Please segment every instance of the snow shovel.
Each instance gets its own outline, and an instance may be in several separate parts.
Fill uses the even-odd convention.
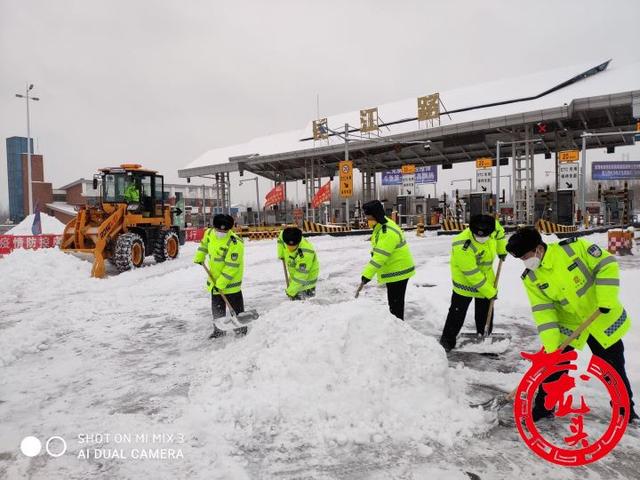
[[[259,317],[259,315],[256,310],[250,310],[237,314],[233,308],[225,294],[221,292],[216,292],[221,296],[229,311],[231,317],[221,317],[213,320],[214,322],[220,330],[227,331],[244,327]],[[209,269],[203,264],[202,265],[212,282],[214,282],[214,280]]]
[[[286,285],[287,289],[289,286],[289,279],[287,270],[286,263],[284,259],[281,259],[285,278]]]
[[[355,297],[356,299],[358,298],[361,291],[365,284],[362,282],[361,282],[357,289],[355,293]]]
[[[461,332],[458,338],[476,340],[480,343],[490,336],[494,339],[499,340],[503,340],[510,337],[505,333],[495,333],[489,334],[494,306],[495,299],[491,299],[489,306],[483,334],[480,334],[472,332]],[[501,272],[502,266],[504,261],[500,258],[494,282],[494,287],[497,288]]]
[[[509,393],[497,396],[485,402],[469,405],[472,407],[481,407],[485,409],[497,411],[514,400],[517,392],[517,387]],[[573,332],[570,336],[566,338],[558,348],[558,350],[562,351],[576,338],[598,318],[601,313],[599,309],[598,309]]]

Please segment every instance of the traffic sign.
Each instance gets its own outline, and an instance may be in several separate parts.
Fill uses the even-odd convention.
[[[493,165],[493,159],[490,157],[482,157],[476,159],[476,168],[479,169],[484,169],[491,168]]]
[[[350,198],[353,194],[353,162],[348,160],[339,162],[340,191],[340,198]]]
[[[486,168],[484,169],[477,169],[476,174],[476,191],[483,193],[492,193],[492,168]]]
[[[408,174],[415,174],[416,172],[416,168],[415,164],[406,164],[401,166],[401,173],[405,175]]]
[[[566,150],[558,152],[558,161],[561,162],[574,162],[579,160],[579,150]]]
[[[558,173],[558,190],[577,190],[578,184],[578,163],[566,163],[559,165]]]

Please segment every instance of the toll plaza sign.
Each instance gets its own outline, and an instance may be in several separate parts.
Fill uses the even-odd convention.
[[[567,162],[574,162],[579,160],[579,150],[566,150],[558,152],[557,157],[558,157],[558,161],[562,163]]]
[[[578,163],[574,162],[569,163],[560,163],[558,171],[558,190],[577,190],[578,184],[578,175],[579,171],[578,167]]]
[[[640,161],[622,161],[618,162],[592,162],[592,180],[599,180],[603,181],[612,180],[625,180],[640,179]]]
[[[415,167],[415,184],[420,184],[437,183],[437,165],[432,165],[430,166],[419,166]],[[399,169],[393,169],[393,170],[382,171],[382,185],[387,186],[399,186],[403,184],[403,172]]]
[[[340,198],[350,198],[353,194],[353,162],[349,160],[346,160],[339,162],[340,193]]]

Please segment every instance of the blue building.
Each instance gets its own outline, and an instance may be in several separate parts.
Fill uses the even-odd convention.
[[[24,206],[24,202],[25,194],[23,184],[24,181],[21,155],[27,153],[27,137],[11,137],[6,139],[7,164],[8,180],[9,200],[10,218],[13,222],[17,223],[24,219],[25,215]],[[33,139],[31,139],[31,151],[33,154]]]

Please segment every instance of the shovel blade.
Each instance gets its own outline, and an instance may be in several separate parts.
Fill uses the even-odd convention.
[[[475,332],[462,332],[458,335],[458,339],[468,341],[477,340],[479,343],[486,339],[491,339],[497,341],[499,341],[512,338],[509,334],[503,332],[499,332],[493,333],[487,336],[482,335]]]
[[[238,314],[234,317],[229,315],[215,319],[214,321],[217,328],[224,331],[228,331],[233,330],[246,326],[259,317],[259,315],[256,310],[249,310]]]
[[[474,404],[469,405],[474,408],[480,407],[485,410],[489,410],[496,411],[507,405],[510,401],[506,394],[502,394],[486,401],[485,402]]]

